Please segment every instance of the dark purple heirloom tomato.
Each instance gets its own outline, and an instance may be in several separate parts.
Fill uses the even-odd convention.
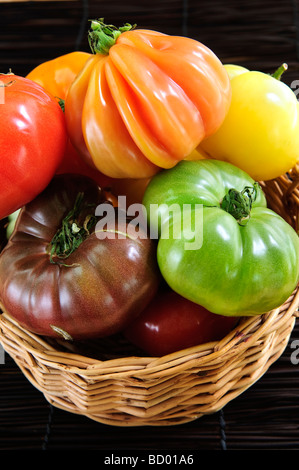
[[[3,309],[27,329],[41,335],[71,339],[82,339],[108,336],[121,330],[144,309],[156,293],[159,282],[159,273],[156,261],[156,244],[146,235],[137,237],[128,220],[115,218],[115,229],[105,238],[100,238],[97,229],[96,207],[106,201],[104,192],[89,178],[79,175],[61,175],[54,178],[48,186],[39,196],[22,208],[12,235],[0,256],[0,299]]]

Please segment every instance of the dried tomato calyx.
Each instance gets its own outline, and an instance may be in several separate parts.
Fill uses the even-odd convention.
[[[95,226],[97,219],[94,214],[90,214],[85,217],[83,222],[79,222],[79,217],[81,213],[84,196],[84,192],[80,192],[77,196],[73,207],[62,221],[61,227],[56,232],[50,243],[50,262],[55,263],[53,257],[64,259],[68,258],[86,238],[90,234],[90,230]]]
[[[108,55],[110,47],[112,47],[121,33],[134,29],[137,26],[126,23],[121,27],[118,28],[113,25],[106,25],[104,22],[104,18],[99,18],[101,19],[91,21],[91,26],[90,30],[88,34],[88,39],[91,50],[93,54],[100,53],[98,54]]]
[[[0,87],[6,87],[10,86],[14,83],[15,83],[16,80],[10,80],[9,82],[5,83],[3,83],[0,79]],[[10,71],[8,73],[4,74],[5,73],[0,73],[0,77],[3,76],[14,76],[14,73],[11,72],[11,68]]]
[[[63,339],[68,341],[72,341],[73,339],[71,335],[61,328],[54,325],[50,325],[51,329],[56,332],[58,336],[62,337]]]
[[[258,183],[254,183],[253,186],[246,186],[242,191],[238,191],[232,188],[228,190],[227,194],[224,197],[221,202],[220,207],[224,210],[229,213],[237,220],[240,225],[244,225],[248,222],[253,202],[256,200],[257,194],[257,187]]]

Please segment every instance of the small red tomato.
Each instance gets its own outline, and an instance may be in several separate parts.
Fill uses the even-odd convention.
[[[173,291],[167,291],[158,294],[146,308],[124,331],[124,336],[132,343],[140,348],[144,351],[152,356],[162,356],[183,349],[212,341],[218,341],[231,331],[238,321],[236,317],[223,316],[211,313],[203,307],[188,300]]]
[[[0,119],[1,123],[0,136],[0,218],[4,218],[32,200],[49,184],[62,160],[65,150],[67,139],[66,127],[63,113],[57,101],[51,96],[39,85],[28,79],[11,74],[0,75],[1,98],[0,105]]]

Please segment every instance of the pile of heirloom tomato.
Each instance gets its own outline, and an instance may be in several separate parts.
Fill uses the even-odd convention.
[[[25,77],[7,73],[0,76],[2,102],[0,106],[0,219],[6,219],[12,227],[0,256],[0,301],[2,309],[28,330],[40,335],[73,341],[121,335],[149,355],[162,355],[224,337],[242,317],[260,315],[282,305],[297,286],[299,275],[299,235],[284,219],[267,207],[266,199],[259,182],[277,178],[292,169],[299,160],[299,105],[294,91],[280,79],[286,65],[277,68],[272,75],[231,64],[224,65],[210,49],[196,40],[138,28],[127,24],[117,28],[99,19],[92,21],[88,35],[91,52],[72,52],[40,64]]]

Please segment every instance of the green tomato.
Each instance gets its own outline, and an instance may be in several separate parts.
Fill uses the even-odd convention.
[[[14,229],[15,225],[17,219],[21,209],[19,209],[17,210],[8,216],[8,222],[6,230],[6,235],[7,239],[9,239]]]
[[[260,186],[245,172],[229,163],[215,160],[203,160],[199,161],[183,161],[170,170],[164,170],[153,177],[145,192],[143,201],[151,233],[158,236],[157,258],[162,275],[170,287],[179,294],[218,315],[249,316],[261,314],[279,306],[291,295],[299,280],[299,238],[294,229],[281,217],[267,207],[265,196]]]

